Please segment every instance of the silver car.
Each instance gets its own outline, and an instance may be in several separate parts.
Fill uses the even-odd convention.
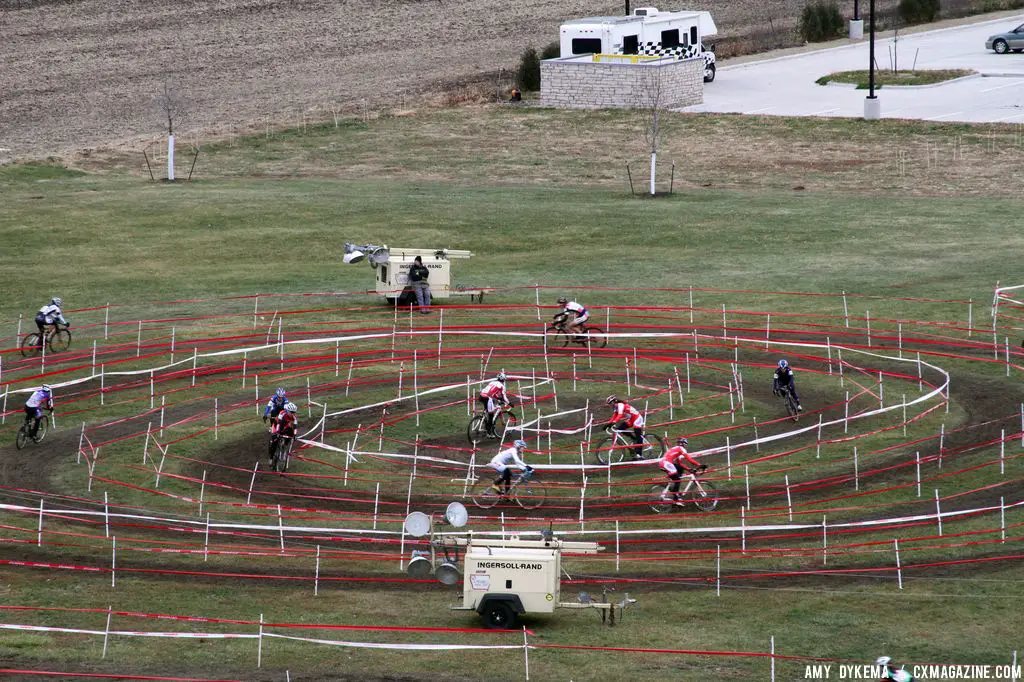
[[[1011,51],[1016,52],[1024,51],[1024,24],[1021,25],[1010,31],[994,35],[987,38],[985,44],[986,49],[992,49],[998,54],[1005,54]]]

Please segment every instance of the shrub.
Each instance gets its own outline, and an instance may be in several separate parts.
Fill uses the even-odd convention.
[[[560,46],[559,42],[555,41],[544,47],[540,55],[540,60],[559,58],[560,56]]]
[[[799,31],[803,39],[807,42],[819,42],[834,38],[842,33],[844,22],[837,4],[831,0],[817,0],[806,5],[803,10],[800,18]]]
[[[525,91],[536,91],[540,90],[540,61],[537,53],[535,49],[531,47],[524,51],[521,57],[518,72],[518,85],[520,90]]]
[[[899,14],[902,20],[907,24],[928,23],[934,21],[938,15],[940,10],[940,4],[939,0],[901,0],[898,7]]]

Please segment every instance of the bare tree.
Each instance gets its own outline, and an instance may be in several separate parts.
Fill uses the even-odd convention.
[[[657,155],[661,139],[661,119],[666,110],[666,90],[662,70],[659,66],[639,64],[635,67],[641,70],[634,95],[635,101],[634,107],[644,131],[646,147],[650,155],[650,182],[649,191],[652,197],[655,193],[655,184]]]
[[[183,99],[180,93],[173,89],[166,78],[162,86],[162,90],[155,99],[160,112],[167,122],[167,135],[174,135],[174,125],[175,121],[183,116],[184,110],[184,106]]]

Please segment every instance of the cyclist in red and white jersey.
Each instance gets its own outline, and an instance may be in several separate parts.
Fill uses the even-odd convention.
[[[684,473],[699,472],[707,469],[707,465],[701,463],[692,457],[686,450],[688,439],[684,438],[679,438],[674,446],[667,451],[658,462],[658,466],[667,474],[669,479],[673,482],[669,489],[672,494],[676,504],[681,506],[683,502],[678,499],[681,479]],[[662,499],[666,499],[666,494],[662,493]]]
[[[478,399],[486,413],[485,426],[488,435],[493,438],[498,437],[494,432],[494,415],[502,406],[513,404],[504,384],[507,378],[504,372],[499,372],[497,376],[480,391]]]
[[[270,430],[269,457],[272,461],[275,447],[282,436],[295,437],[298,425],[296,413],[298,407],[293,403],[288,401],[273,420]]]
[[[606,400],[606,404],[612,407],[614,411],[612,417],[604,427],[606,431],[613,428],[620,431],[630,430],[629,434],[635,445],[635,459],[643,459],[642,451],[645,421],[641,412],[634,407],[611,394]]]

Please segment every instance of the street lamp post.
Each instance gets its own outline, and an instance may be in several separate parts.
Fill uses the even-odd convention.
[[[869,7],[869,94],[865,101],[864,116],[865,120],[878,120],[880,117],[880,102],[875,93],[875,0],[870,0]]]

